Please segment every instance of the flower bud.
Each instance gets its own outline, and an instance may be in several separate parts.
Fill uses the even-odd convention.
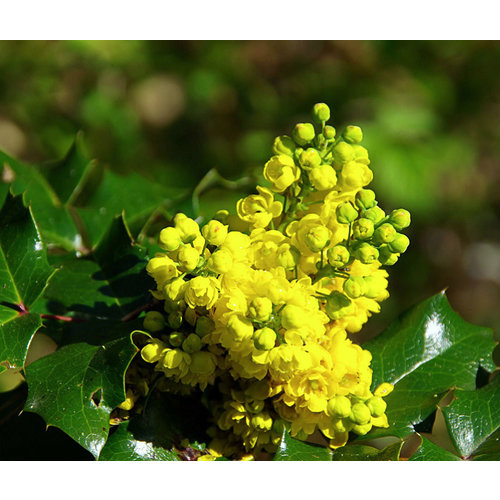
[[[298,145],[303,146],[312,141],[315,137],[315,133],[314,126],[310,123],[298,123],[295,127],[292,133],[292,136],[294,140]]]
[[[371,413],[367,405],[363,403],[355,403],[351,409],[350,419],[356,424],[363,425],[369,423],[371,419]]]
[[[373,425],[369,422],[370,423],[362,424],[364,425],[357,424],[352,427],[352,431],[357,434],[362,436],[366,434],[371,430]]]
[[[300,155],[300,164],[305,170],[309,170],[320,165],[322,160],[317,150],[313,148],[309,148],[303,151]]]
[[[162,351],[166,348],[166,345],[161,341],[157,339],[151,339],[141,350],[141,356],[143,360],[149,363],[155,363],[160,359]]]
[[[388,223],[385,223],[380,226],[374,231],[373,239],[375,243],[381,244],[385,243],[389,243],[396,237],[396,232],[395,227]]]
[[[325,305],[325,310],[328,316],[333,320],[338,320],[349,314],[354,313],[354,305],[348,297],[342,293],[337,291],[333,291],[328,297]]]
[[[195,334],[191,334],[183,341],[182,345],[182,349],[186,352],[190,354],[200,350],[202,346],[202,344],[201,340],[199,336]]]
[[[184,318],[187,323],[192,326],[195,326],[198,316],[195,310],[191,308],[187,308],[184,313]]]
[[[358,216],[358,211],[354,208],[350,202],[343,202],[337,206],[336,211],[336,216],[339,223],[344,224],[349,224],[355,220]]]
[[[251,425],[257,429],[264,431],[271,430],[273,423],[271,416],[266,412],[262,412],[252,416],[251,421]]]
[[[169,327],[175,330],[181,327],[183,320],[183,315],[181,311],[174,311],[169,314],[168,319],[168,323]]]
[[[336,134],[336,131],[334,127],[327,125],[324,128],[323,134],[326,140],[330,141],[334,139]]]
[[[387,407],[387,403],[380,397],[374,396],[373,397],[369,399],[366,403],[366,404],[370,411],[372,416],[375,417],[380,417],[384,414]]]
[[[331,266],[335,268],[341,268],[345,266],[348,262],[350,258],[350,254],[346,247],[342,245],[337,245],[328,249],[327,254],[328,261]]]
[[[202,229],[202,234],[208,243],[212,245],[218,246],[222,245],[228,233],[228,226],[224,225],[220,222],[216,220],[210,220]]]
[[[254,299],[250,304],[248,312],[249,312],[251,317],[259,321],[268,321],[272,313],[273,308],[273,304],[269,298],[265,297],[258,297]]]
[[[126,399],[117,407],[124,410],[129,411],[134,407],[135,399],[135,398],[134,394],[132,390],[128,389],[126,393]]]
[[[327,406],[327,410],[329,414],[334,417],[341,418],[345,418],[349,416],[351,412],[351,402],[347,397],[343,396],[335,396],[334,398],[330,399]]]
[[[380,259],[381,264],[385,266],[389,266],[394,265],[397,261],[399,257],[399,254],[391,251],[388,245],[382,245],[379,250],[380,250],[379,261]]]
[[[345,280],[343,284],[343,289],[347,296],[353,299],[358,298],[364,295],[365,291],[365,282],[363,278],[358,276],[352,276]]]
[[[395,229],[399,231],[404,229],[409,226],[411,222],[411,218],[410,214],[407,210],[403,209],[399,209],[392,211],[389,218],[389,222],[393,225]]]
[[[174,217],[175,227],[179,231],[181,239],[183,243],[190,243],[196,239],[200,235],[200,231],[198,223],[192,219],[181,213],[179,213]]]
[[[214,305],[218,298],[219,294],[217,280],[211,277],[207,277],[197,276],[189,281],[185,293],[185,300],[189,307],[193,309],[198,306],[209,309]]]
[[[373,235],[374,231],[374,225],[372,221],[366,218],[361,218],[354,222],[353,227],[353,238],[360,240],[364,240],[369,239]]]
[[[351,144],[356,144],[362,141],[363,137],[362,129],[358,126],[354,126],[350,125],[352,126],[347,126],[343,134],[343,137],[345,141]]]
[[[248,412],[253,414],[257,414],[263,411],[263,410],[265,406],[265,402],[262,400],[252,400],[254,401],[247,402],[245,403],[245,407]]]
[[[287,270],[293,270],[299,261],[300,259],[300,254],[299,250],[295,247],[287,243],[282,243],[279,247],[277,251],[277,259],[280,266]]]
[[[314,105],[313,110],[313,115],[316,122],[321,123],[328,121],[330,118],[330,109],[328,105],[324,103],[318,103]]]
[[[382,220],[385,216],[385,212],[379,207],[378,206],[374,206],[374,207],[368,209],[363,212],[363,217],[368,219],[370,220],[375,224],[376,224]]]
[[[190,272],[194,270],[197,266],[199,262],[200,256],[199,252],[193,247],[189,245],[180,247],[177,257],[178,261],[182,271],[186,272]]]
[[[198,336],[202,338],[206,335],[211,333],[215,329],[215,325],[213,320],[207,316],[200,316],[196,322],[195,332]]]
[[[294,142],[289,136],[283,135],[284,136],[279,136],[275,138],[273,146],[273,150],[275,154],[279,155],[283,154],[284,155],[293,156],[294,152],[295,152],[296,146]]]
[[[364,264],[370,264],[376,261],[379,257],[379,253],[378,249],[368,243],[364,242],[357,246],[354,250],[354,257],[358,260]]]
[[[367,210],[377,205],[376,198],[374,191],[367,189],[360,189],[356,194],[355,199],[355,203],[359,210]]]
[[[233,338],[236,342],[240,342],[244,340],[252,337],[254,330],[253,326],[250,320],[245,317],[238,314],[232,314],[229,318],[227,322],[227,327]]]
[[[233,264],[233,257],[231,252],[227,248],[222,248],[213,253],[210,257],[208,261],[208,268],[212,271],[218,274],[222,274],[228,272],[231,268]]]
[[[168,340],[171,346],[174,347],[179,347],[183,342],[185,338],[184,334],[180,332],[176,331],[173,332],[169,334]]]
[[[157,311],[150,311],[146,313],[144,320],[143,325],[145,329],[151,332],[157,332],[163,330],[165,326],[165,320],[163,316],[164,315]]]
[[[366,164],[364,165],[369,165],[370,163],[369,157],[367,149],[362,146],[358,144],[353,144],[352,146],[354,154],[354,158],[356,162]]]
[[[313,227],[309,230],[305,236],[305,242],[309,249],[313,252],[318,252],[324,249],[330,242],[330,233],[329,229],[324,226],[319,225]]]
[[[267,327],[254,331],[253,338],[255,348],[259,350],[269,350],[275,347],[276,337],[276,333],[271,329]]]
[[[308,320],[302,308],[298,306],[291,304],[287,304],[281,312],[281,322],[282,326],[286,329],[293,329],[302,327]]]
[[[314,168],[308,172],[308,176],[310,181],[312,185],[316,190],[321,191],[331,189],[336,186],[337,182],[337,176],[335,170],[329,165],[324,164]]]
[[[354,159],[354,151],[351,145],[350,145],[345,142],[339,142],[333,149],[333,156],[335,163],[342,164],[346,163]]]
[[[166,296],[173,302],[177,302],[183,299],[187,284],[183,279],[179,277],[180,278],[175,278],[169,281],[164,287],[164,292]]]
[[[190,371],[196,374],[203,375],[210,375],[215,371],[216,365],[215,357],[212,353],[204,351],[199,351],[192,353],[191,358]]]
[[[375,299],[381,296],[387,288],[388,283],[386,278],[379,275],[374,276],[368,276],[364,277],[365,285],[365,291],[364,296],[370,298]]]
[[[410,241],[408,237],[406,235],[399,233],[397,233],[395,237],[388,245],[389,250],[390,250],[395,253],[404,253],[407,249],[409,245]]]
[[[161,248],[169,252],[172,252],[178,249],[181,244],[181,237],[180,233],[177,228],[172,227],[168,227],[163,229],[160,233],[159,238],[159,244]]]

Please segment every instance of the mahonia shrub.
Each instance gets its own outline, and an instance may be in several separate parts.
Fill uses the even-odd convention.
[[[272,155],[262,169],[266,185],[256,186],[256,193],[239,200],[233,213],[222,210],[200,227],[198,222],[179,212],[159,235],[160,250],[146,266],[157,287],[150,292],[156,301],[143,320],[148,339],[139,352],[143,361],[132,364],[127,375],[127,398],[111,417],[118,423],[150,389],[183,394],[203,391],[212,418],[207,431],[212,440],[201,459],[210,460],[219,456],[245,458],[264,452],[275,453],[285,428],[294,437],[304,441],[321,432],[333,449],[346,445],[350,432],[363,436],[374,427],[388,427],[384,397],[392,391],[392,384],[382,383],[372,392],[371,353],[351,341],[348,334],[360,331],[371,315],[380,312],[380,305],[388,296],[388,267],[395,264],[410,242],[403,232],[410,224],[410,214],[402,208],[386,213],[378,204],[375,193],[368,187],[373,178],[368,151],[362,145],[362,128],[350,125],[340,134],[329,124],[330,108],[321,102],[313,107],[313,123],[297,123],[291,134],[275,138]]]

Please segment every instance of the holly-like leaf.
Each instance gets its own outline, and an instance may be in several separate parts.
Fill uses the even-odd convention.
[[[134,422],[126,421],[118,426],[115,432],[111,434],[99,457],[100,461],[155,461],[159,460],[164,461],[176,461],[180,460],[175,452],[156,446],[151,442],[144,441],[136,439],[133,433],[129,430],[129,426],[134,427]]]
[[[421,422],[435,410],[439,402],[451,388],[457,387],[466,390],[474,390],[477,371],[480,365],[491,372],[494,368],[492,352],[495,345],[491,330],[469,324],[451,309],[444,292],[430,298],[406,312],[382,334],[363,346],[372,353],[373,389],[383,382],[389,382],[395,385],[394,391],[386,397],[389,429],[376,429],[369,437],[394,435],[403,438],[414,430],[414,425]]]
[[[26,368],[26,377],[29,390],[25,410],[35,412],[42,416],[47,424],[60,428],[97,458],[106,442],[109,430],[109,418],[111,411],[125,399],[125,391],[124,374],[137,350],[130,340],[129,333],[131,329],[130,324],[119,322],[94,321],[84,324],[90,334],[86,343],[80,342],[66,345],[57,351],[33,363]],[[90,344],[92,337],[101,341],[97,345]]]
[[[286,429],[284,429],[278,451],[276,453],[273,459],[275,461],[330,461],[331,459],[332,453],[329,448],[304,442],[291,437]]]
[[[402,446],[404,442],[400,441],[387,446],[381,450],[380,450],[371,446],[367,446],[355,444],[349,444],[334,451],[332,455],[332,461],[398,461]]]
[[[146,262],[146,250],[133,242],[122,215],[112,221],[109,228],[93,253],[82,257],[71,256],[60,260],[60,270],[49,285],[44,295],[44,303],[41,307],[53,314],[66,315],[76,315],[80,317],[119,318],[138,307],[147,303],[149,299],[149,290],[154,285],[145,270]]]
[[[424,436],[420,436],[421,440],[421,444],[417,450],[409,459],[411,461],[456,461],[461,459],[449,451],[448,451],[435,444]]]
[[[443,408],[443,413],[450,436],[458,452],[462,458],[476,457],[483,456],[482,460],[487,459],[491,460],[500,458],[500,377],[497,376],[491,383],[477,390],[456,390],[454,394],[455,398],[449,406]],[[492,458],[484,458],[485,455]]]
[[[22,369],[29,345],[34,334],[41,325],[40,317],[36,314],[27,314],[28,309],[42,293],[55,270],[47,262],[45,249],[29,209],[24,206],[21,197],[13,197],[9,194],[0,213],[0,364],[0,371],[5,370],[5,365]]]

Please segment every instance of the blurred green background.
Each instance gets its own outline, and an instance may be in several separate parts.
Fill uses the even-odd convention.
[[[134,171],[173,188],[193,187],[213,167],[230,180],[258,171],[269,156],[274,135],[289,132],[295,122],[308,120],[312,104],[326,101],[332,108],[335,127],[358,123],[363,127],[375,174],[374,187],[385,210],[404,207],[412,211],[411,247],[392,270],[390,285],[391,296],[380,315],[371,320],[363,335],[372,335],[384,328],[403,309],[447,287],[451,304],[469,321],[500,330],[500,44],[496,42],[356,42],[249,41],[235,42],[95,42],[0,42],[0,148],[22,160],[37,163],[64,156],[77,131],[83,130],[89,153],[123,176]],[[230,205],[240,194],[215,191],[204,200],[206,212]]]

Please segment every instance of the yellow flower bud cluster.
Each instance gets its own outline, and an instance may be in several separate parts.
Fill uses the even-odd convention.
[[[149,261],[147,270],[157,284],[152,296],[162,302],[163,311],[149,311],[143,325],[153,336],[140,352],[143,359],[165,375],[170,390],[177,385],[183,391],[213,385],[211,411],[219,432],[228,436],[227,442],[239,441],[247,451],[271,450],[279,441],[283,425],[289,428],[291,435],[303,439],[320,430],[333,447],[345,445],[350,431],[364,435],[374,426],[387,426],[383,397],[390,392],[390,385],[384,384],[372,395],[371,354],[348,339],[348,333],[359,331],[370,315],[380,311],[380,302],[387,298],[387,271],[382,267],[394,264],[410,243],[401,231],[410,225],[410,214],[401,208],[387,215],[378,205],[374,192],[366,188],[373,178],[367,150],[360,144],[363,136],[360,127],[350,126],[338,138],[334,128],[326,124],[331,112],[326,104],[317,104],[312,112],[316,125],[307,122],[296,125],[291,135],[277,137],[273,146],[274,154],[264,166],[263,175],[269,186],[257,186],[258,194],[252,194],[238,201],[235,216],[223,211],[200,228],[196,221],[182,214],[176,214],[172,226],[161,230],[159,241],[162,250]]]

